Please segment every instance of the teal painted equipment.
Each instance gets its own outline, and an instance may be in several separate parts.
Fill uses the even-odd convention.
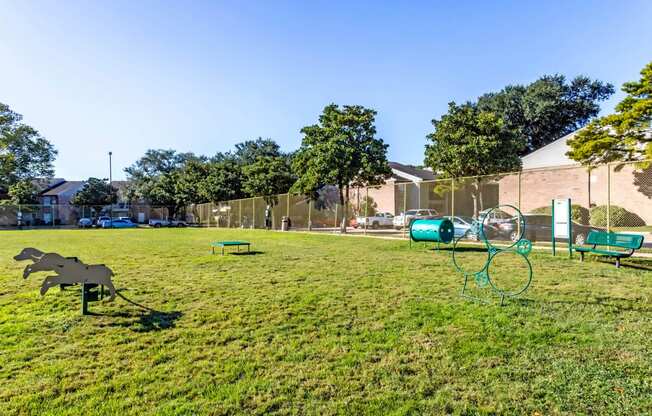
[[[410,226],[410,237],[411,241],[420,242],[435,242],[448,244],[453,240],[454,234],[454,225],[449,219],[443,218],[437,219],[417,219],[412,222]]]

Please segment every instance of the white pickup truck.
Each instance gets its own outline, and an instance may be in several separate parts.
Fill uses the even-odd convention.
[[[362,216],[356,217],[355,225],[356,227],[364,228],[366,224],[367,228],[377,229],[383,227],[392,227],[393,221],[394,216],[390,213],[384,212],[380,212],[382,213],[377,213],[373,216],[366,217]]]
[[[149,222],[149,226],[152,227],[156,228],[165,227],[186,227],[188,224],[184,221],[177,220],[155,219],[150,219]]]

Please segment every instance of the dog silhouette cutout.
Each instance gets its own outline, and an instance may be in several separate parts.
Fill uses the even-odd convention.
[[[114,274],[112,270],[103,264],[93,265],[87,265],[75,257],[64,257],[56,253],[45,253],[37,249],[29,247],[22,250],[18,255],[14,256],[14,260],[19,261],[25,261],[30,260],[34,263],[26,266],[23,272],[23,278],[27,278],[32,273],[44,271],[54,272],[56,274],[45,277],[40,290],[40,294],[43,295],[52,287],[60,284],[93,283],[107,287],[110,293],[110,301],[115,299],[116,292],[111,279]]]

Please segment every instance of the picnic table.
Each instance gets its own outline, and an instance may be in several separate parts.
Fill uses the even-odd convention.
[[[240,249],[240,246],[247,246],[247,252],[250,252],[250,243],[245,241],[221,241],[217,242],[213,242],[211,243],[212,253],[215,254],[215,250],[216,246],[221,248],[222,255],[224,255],[225,249],[227,247],[231,247],[236,246],[239,253]]]

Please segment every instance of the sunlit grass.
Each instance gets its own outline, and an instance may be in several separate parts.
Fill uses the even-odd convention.
[[[0,257],[0,414],[260,414],[264,413],[335,414],[482,414],[486,413],[529,414],[650,414],[652,407],[652,259],[630,259],[622,269],[594,260],[583,263],[536,250],[530,257],[535,271],[533,285],[520,301],[484,304],[461,299],[462,278],[453,268],[448,250],[437,252],[401,241],[258,231],[200,229],[64,230],[2,232]],[[45,273],[21,279],[22,264],[10,258],[26,245],[77,257],[88,263],[105,263],[115,271],[114,283],[125,298],[151,309],[143,309],[118,297],[114,303],[91,303],[95,316],[80,316],[79,290],[52,290],[41,298],[37,292]],[[254,255],[210,255],[210,240],[251,240]],[[465,254],[472,264],[483,253],[472,251]],[[487,297],[487,291],[473,291]]]

